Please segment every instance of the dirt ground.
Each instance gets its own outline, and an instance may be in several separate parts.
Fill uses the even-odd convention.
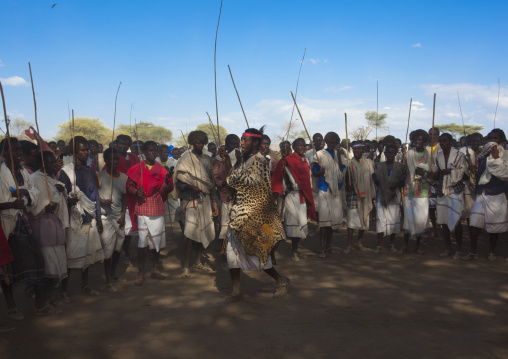
[[[25,320],[17,322],[5,318],[5,301],[0,299],[0,322],[14,325],[16,330],[0,334],[0,358],[209,358],[504,358],[508,358],[508,261],[508,242],[504,236],[498,245],[498,261],[489,263],[484,255],[473,263],[438,257],[443,248],[442,240],[424,237],[424,256],[411,253],[401,256],[387,252],[376,254],[372,251],[355,251],[348,255],[339,253],[320,260],[316,255],[318,246],[316,225],[311,224],[309,238],[302,244],[302,253],[308,257],[298,263],[290,260],[290,243],[282,243],[278,250],[278,270],[291,279],[291,288],[286,298],[276,300],[272,298],[275,287],[273,280],[261,271],[241,274],[245,301],[224,306],[223,301],[231,289],[228,271],[223,269],[216,242],[209,247],[207,257],[215,273],[192,272],[192,277],[186,280],[180,279],[183,248],[181,232],[175,226],[167,228],[167,256],[162,260],[168,280],[158,281],[148,278],[143,287],[133,286],[137,271],[132,265],[122,264],[119,271],[122,275],[116,293],[105,292],[102,262],[91,268],[91,285],[102,293],[96,298],[79,293],[79,274],[73,271],[69,283],[72,302],[63,308],[64,314],[54,317],[40,317],[33,315],[33,300],[25,298],[22,286],[15,289],[17,304],[24,311]],[[344,249],[347,235],[342,229],[334,233],[333,246]],[[375,249],[375,236],[373,231],[366,233],[364,245]],[[479,248],[482,255],[487,252],[487,238],[483,234]],[[399,234],[396,242],[399,247],[403,239]],[[465,249],[470,247],[466,234]]]

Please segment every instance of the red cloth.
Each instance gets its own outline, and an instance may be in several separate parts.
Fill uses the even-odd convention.
[[[310,179],[310,171],[308,163],[303,155],[302,157],[296,153],[293,153],[278,162],[273,174],[271,182],[272,182],[272,192],[277,193],[281,196],[283,196],[283,167],[287,165],[293,177],[300,188],[300,197],[302,201],[304,200],[310,205],[307,210],[308,217],[317,221],[313,196]]]
[[[173,183],[172,178],[168,179],[169,186],[165,182],[167,171],[163,166],[156,162],[150,171],[145,165],[145,160],[141,163],[130,168],[127,172],[128,179],[127,184],[127,192],[134,196],[135,200],[134,215],[159,216],[165,214],[164,198],[167,199],[169,194],[173,189]],[[139,188],[145,189],[145,197],[140,198],[135,195]],[[141,183],[141,171],[143,171],[143,183]]]
[[[14,258],[9,245],[6,237],[2,228],[1,223],[0,226],[0,267],[2,267],[14,261]]]
[[[41,138],[39,136],[36,131],[33,127],[31,127],[27,130],[25,130],[25,135],[31,139],[36,141],[40,139],[40,143],[42,146],[43,151],[48,151],[53,152],[47,143]]]

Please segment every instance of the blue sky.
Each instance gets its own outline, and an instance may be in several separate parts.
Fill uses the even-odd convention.
[[[436,123],[461,122],[457,98],[460,93],[465,122],[492,128],[500,77],[501,91],[496,126],[504,128],[508,119],[508,52],[505,38],[508,31],[505,18],[508,8],[507,1],[416,1],[240,1],[224,0],[217,49],[217,79],[220,123],[231,133],[241,134],[246,127],[227,68],[230,64],[251,127],[266,125],[266,133],[273,137],[282,134],[282,126],[290,119],[292,107],[290,91],[294,91],[304,47],[307,52],[301,75],[297,101],[310,133],[335,131],[344,138],[344,112],[348,112],[349,130],[365,124],[364,111],[376,109],[376,81],[379,81],[379,112],[388,114],[389,132],[404,140],[410,97],[413,101],[411,129],[431,127],[433,93],[437,92]],[[27,63],[31,62],[37,96],[39,125],[44,138],[56,135],[57,125],[68,119],[67,100],[77,116],[98,117],[112,128],[116,89],[122,80],[118,101],[117,124],[128,123],[131,105],[133,118],[168,127],[176,135],[207,121],[205,110],[215,117],[213,57],[215,33],[220,1],[138,1],[0,0],[0,80],[3,84],[9,116],[34,121],[33,106]]]

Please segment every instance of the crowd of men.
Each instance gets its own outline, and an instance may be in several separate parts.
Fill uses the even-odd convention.
[[[149,141],[133,141],[129,135],[120,135],[105,149],[95,140],[77,136],[67,144],[63,141],[36,144],[11,137],[1,142],[0,189],[0,284],[8,307],[7,318],[21,320],[25,317],[13,298],[13,286],[25,283],[25,293],[34,297],[35,313],[39,315],[61,314],[63,306],[71,301],[67,290],[72,268],[81,271],[81,292],[93,296],[100,295],[88,282],[88,268],[95,263],[103,260],[107,290],[115,293],[116,269],[122,254],[128,259],[131,245],[136,245],[138,274],[134,284],[142,287],[146,279],[145,263],[148,250],[151,261],[150,279],[165,280],[160,270],[160,253],[166,244],[166,224],[178,223],[185,239],[182,278],[189,278],[192,270],[213,271],[202,259],[202,252],[216,239],[220,244],[224,260],[228,263],[233,289],[226,302],[241,300],[240,271],[263,270],[276,282],[275,298],[284,297],[289,287],[289,280],[277,271],[275,254],[279,242],[288,239],[292,245],[291,260],[300,261],[299,243],[308,236],[308,221],[315,221],[319,228],[319,259],[333,252],[332,236],[340,227],[347,229],[347,244],[343,253],[366,250],[362,243],[364,233],[375,219],[377,238],[376,254],[386,250],[403,255],[409,250],[409,239],[415,237],[414,253],[422,254],[420,237],[428,231],[436,237],[441,226],[444,248],[440,256],[466,260],[478,259],[477,242],[482,229],[488,233],[490,242],[488,260],[495,260],[495,248],[499,234],[508,231],[508,156],[504,131],[495,128],[484,138],[479,132],[457,140],[433,127],[428,131],[419,129],[410,133],[408,145],[389,135],[378,141],[341,141],[336,132],[315,133],[310,144],[302,138],[280,142],[279,151],[272,150],[270,138],[260,129],[248,129],[240,136],[228,134],[222,147],[210,142],[205,132],[193,130],[188,136],[188,147],[178,148]],[[471,243],[469,251],[462,244],[463,220],[469,228]],[[403,232],[403,245],[395,246],[396,235]],[[452,247],[451,232],[455,233],[456,248]]]

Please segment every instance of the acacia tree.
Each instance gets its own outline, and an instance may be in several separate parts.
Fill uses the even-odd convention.
[[[112,139],[112,130],[105,125],[99,118],[80,117],[74,118],[74,131],[76,136],[82,136],[89,140],[93,139],[101,143],[106,145],[110,143]],[[72,120],[70,120],[58,125],[59,129],[55,137],[58,140],[62,139],[68,143],[72,137]]]
[[[169,143],[173,139],[173,135],[172,131],[162,126],[155,125],[149,122],[141,122],[137,124],[137,136],[140,141],[146,141],[151,140],[156,142],[160,144]],[[121,124],[116,128],[115,134],[127,134],[131,136],[134,141],[135,139],[135,134],[134,136],[135,126],[125,124]]]
[[[24,120],[20,118],[15,118],[9,125],[10,133],[11,135],[16,136],[24,135],[25,133],[24,131],[28,129],[32,126],[36,126],[32,122]]]
[[[481,131],[485,128],[484,127],[480,125],[461,125],[454,123],[450,123],[448,124],[444,124],[436,125],[439,129],[441,133],[443,132],[447,132],[451,134],[455,137],[459,137],[463,136],[465,131],[466,135]]]

